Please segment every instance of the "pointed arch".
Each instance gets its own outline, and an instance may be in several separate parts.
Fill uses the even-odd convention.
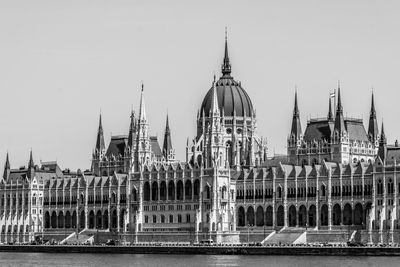
[[[273,226],[273,210],[272,206],[268,206],[265,213],[265,225],[268,226]]]
[[[191,180],[187,180],[185,183],[185,200],[191,200],[192,198],[192,184]]]
[[[243,207],[241,205],[238,210],[238,226],[242,227],[245,226],[245,211]]]
[[[254,219],[255,215],[254,212],[254,208],[251,206],[249,206],[247,210],[247,224],[253,226],[255,225],[255,221]]]
[[[183,200],[183,193],[184,195],[183,188],[183,184],[182,180],[179,180],[177,183],[177,200]]]
[[[150,186],[149,182],[145,182],[143,186],[144,201],[150,201]]]
[[[174,181],[170,180],[172,181],[169,181],[168,186],[168,200],[175,200],[175,186]]]
[[[264,226],[264,211],[262,206],[258,206],[257,210],[256,211],[256,226]]]

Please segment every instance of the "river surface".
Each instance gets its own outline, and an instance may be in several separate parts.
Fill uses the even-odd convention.
[[[89,254],[67,253],[63,254],[53,253],[4,253],[0,252],[0,266],[70,266],[94,266],[98,267],[103,266],[170,266],[174,267],[183,266],[244,266],[248,267],[269,266],[330,266],[334,267],[343,266],[361,266],[365,267],[370,266],[377,266],[381,267],[390,266],[400,266],[400,257],[348,257],[326,256],[322,257],[316,256],[265,256],[221,255],[168,255],[146,254]]]

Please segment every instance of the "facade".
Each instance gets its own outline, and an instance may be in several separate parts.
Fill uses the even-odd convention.
[[[266,140],[257,134],[256,115],[250,98],[240,83],[232,78],[227,43],[225,39],[225,53],[222,66],[222,75],[218,80],[214,79],[202,103],[197,116],[197,134],[192,140],[187,142],[185,163],[175,159],[168,116],[162,147],[156,137],[150,135],[150,129],[146,114],[143,84],[141,94],[138,116],[132,110],[128,135],[112,136],[107,148],[104,139],[101,114],[90,170],[72,172],[68,170],[62,171],[56,162],[48,162],[35,166],[31,152],[28,168],[11,169],[8,155],[0,185],[0,242],[28,242],[41,235],[50,237],[56,233],[64,239],[70,236],[83,236],[99,232],[103,235],[121,235],[133,242],[156,241],[197,241],[204,238],[212,238],[218,242],[239,242],[241,235],[251,227],[270,231],[295,228],[331,231],[343,227],[381,233],[379,242],[383,242],[383,232],[389,230],[394,240],[394,233],[398,226],[398,209],[400,181],[397,174],[400,170],[396,162],[400,159],[400,147],[387,145],[383,125],[379,137],[373,95],[371,109],[370,123],[367,134],[361,120],[344,118],[339,89],[335,118],[333,117],[330,104],[327,118],[322,120],[310,120],[302,133],[296,94],[291,132],[288,141],[288,164],[268,160]],[[370,241],[375,242],[371,234]]]

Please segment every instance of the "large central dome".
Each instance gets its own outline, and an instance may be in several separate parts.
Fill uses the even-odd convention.
[[[229,61],[228,52],[227,42],[225,39],[225,52],[224,61],[222,67],[222,77],[217,81],[215,83],[218,100],[218,104],[221,114],[224,114],[226,116],[234,116],[245,117],[243,116],[250,117],[254,114],[252,102],[251,102],[250,98],[244,89],[242,88],[240,83],[235,81],[230,75],[231,71],[231,66]],[[213,99],[213,87],[207,93],[202,103],[200,111],[202,116],[204,111],[205,116],[208,117],[210,113],[211,108]]]

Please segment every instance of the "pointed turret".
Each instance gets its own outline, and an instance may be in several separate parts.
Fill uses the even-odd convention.
[[[163,154],[165,158],[167,160],[171,158],[171,155],[173,155],[173,151],[171,137],[169,125],[169,122],[168,113],[166,119],[166,124],[164,136],[163,147]]]
[[[9,156],[7,151],[5,166],[4,165],[4,170],[3,177],[6,181],[8,178],[10,173],[10,169]]]
[[[131,152],[135,141],[135,137],[136,123],[135,113],[132,109],[130,117],[131,118],[129,130],[128,141],[128,146],[131,150]]]
[[[136,128],[137,128],[136,133],[136,152],[135,163],[136,171],[140,169],[140,165],[146,163],[150,163],[152,159],[152,154],[150,140],[149,131],[148,133],[149,128],[148,126],[145,108],[144,91],[144,85],[142,81],[141,94],[139,112],[139,119]]]
[[[387,141],[384,129],[384,124],[382,120],[381,130],[381,134],[379,142],[380,140],[380,143],[385,144],[387,144]]]
[[[96,143],[95,152],[99,153],[99,154],[103,152],[105,149],[104,135],[102,125],[102,118],[100,113],[99,120],[99,125],[97,134],[97,138]]]
[[[329,98],[329,106],[328,115],[327,117],[328,121],[333,121],[333,119],[332,106],[331,101],[332,103],[331,98]]]
[[[297,90],[295,93],[295,100],[293,114],[291,132],[290,137],[293,138],[293,136],[296,140],[300,139],[300,137],[302,134],[301,124],[300,119],[300,115],[298,107],[297,94]]]
[[[374,95],[372,92],[371,101],[371,106],[369,122],[368,131],[368,136],[370,141],[372,142],[376,142],[378,139],[379,134],[378,125],[377,121],[375,108],[374,103]]]
[[[28,165],[28,170],[30,168],[34,168],[34,164],[32,150],[30,152],[30,157]]]
[[[379,141],[378,155],[382,161],[384,164],[386,160],[387,150],[387,141],[386,136],[384,130],[384,125],[382,120],[381,133]]]
[[[223,63],[222,68],[222,72],[223,76],[230,76],[231,71],[231,67],[228,52],[227,35],[227,31],[225,28],[225,50]]]
[[[146,122],[147,119],[146,116],[145,104],[144,97],[144,85],[142,82],[141,96],[140,100],[140,104],[139,119],[140,123],[142,123]]]
[[[35,166],[33,159],[32,149],[30,152],[30,157],[28,165],[28,170],[27,174],[28,178],[33,178],[34,174]]]
[[[220,114],[218,103],[218,99],[216,87],[214,81],[213,86],[213,96],[211,110],[210,115],[211,113],[211,117],[217,116],[221,115]]]
[[[335,123],[334,130],[336,130],[340,133],[344,132],[346,131],[345,126],[343,112],[343,108],[341,102],[340,86],[338,89],[338,100],[336,113],[335,118]]]

